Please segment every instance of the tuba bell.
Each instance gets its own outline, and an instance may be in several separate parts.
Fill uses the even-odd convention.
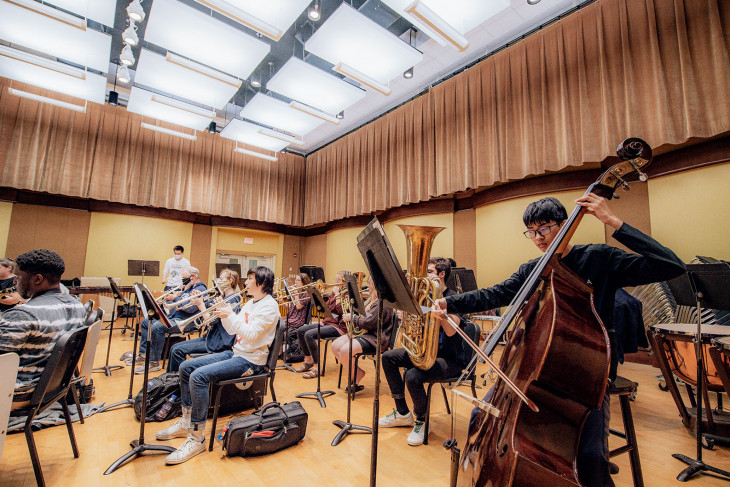
[[[407,225],[397,225],[405,232],[407,255],[407,269],[406,278],[417,303],[421,306],[431,307],[431,302],[441,298],[441,291],[433,281],[427,277],[428,262],[433,242],[438,233],[446,227],[438,227]],[[403,313],[403,319],[396,336],[395,348],[403,347],[409,353],[411,360],[415,366],[423,370],[429,370],[435,362],[438,350],[439,324],[438,320],[430,312],[421,317],[407,313]]]

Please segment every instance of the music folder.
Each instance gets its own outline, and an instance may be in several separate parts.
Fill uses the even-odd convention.
[[[142,308],[143,315],[150,320],[156,320],[163,324],[167,329],[173,326],[177,327],[177,325],[172,323],[159,306],[146,285],[139,283],[135,283],[134,286],[138,301],[139,304]]]
[[[366,315],[365,307],[358,287],[357,280],[353,274],[346,274],[344,277],[347,288],[348,295],[353,313],[362,316]],[[375,292],[375,290],[371,290],[371,292]]]

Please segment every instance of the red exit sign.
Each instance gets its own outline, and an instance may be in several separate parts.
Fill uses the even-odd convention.
[[[249,237],[250,238],[244,238],[244,244],[252,244],[254,243],[254,239]]]

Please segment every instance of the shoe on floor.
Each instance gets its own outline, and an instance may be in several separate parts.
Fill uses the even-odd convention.
[[[123,360],[126,365],[131,366],[133,365],[132,354],[131,352],[129,352],[125,353],[125,357]],[[145,362],[145,358],[142,354],[138,354],[134,360],[137,364]],[[122,360],[121,357],[120,360]]]
[[[189,429],[186,421],[181,418],[176,421],[170,426],[167,428],[157,432],[156,435],[157,440],[168,440],[176,438],[183,438],[187,437],[189,433]]]
[[[306,379],[310,379],[317,378],[319,374],[318,368],[317,366],[313,366],[310,370],[302,375],[302,377]]]
[[[413,428],[407,439],[409,445],[414,446],[418,446],[424,444],[425,422],[416,420]]]
[[[149,373],[159,371],[162,369],[161,363],[159,361],[155,362],[151,361],[149,367]],[[135,374],[142,374],[144,373],[145,365],[141,365],[135,368]]]
[[[414,419],[412,414],[410,411],[405,415],[401,415],[395,408],[391,413],[383,417],[379,418],[378,423],[380,427],[391,427],[410,426],[414,424]]]
[[[183,463],[198,454],[206,450],[205,439],[199,440],[192,435],[189,435],[181,446],[165,458],[165,463],[169,465],[174,465]]]
[[[354,393],[364,390],[364,386],[362,385],[353,384],[354,388],[353,386]],[[346,386],[345,390],[346,394],[350,392],[350,388]]]
[[[308,371],[314,366],[313,362],[312,364],[304,362],[301,366],[296,369],[296,372],[299,373],[303,373]]]

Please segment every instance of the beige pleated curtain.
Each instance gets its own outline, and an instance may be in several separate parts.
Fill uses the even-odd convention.
[[[615,152],[616,145],[627,137],[641,137],[654,147],[730,132],[730,1],[722,0],[599,0],[488,58],[375,121],[303,158],[286,153],[273,163],[233,152],[233,142],[201,132],[195,142],[140,129],[142,118],[118,108],[90,104],[85,115],[13,97],[7,94],[8,79],[0,82],[0,186],[293,225],[314,225],[351,216],[367,214],[443,195],[573,167],[592,167]]]

